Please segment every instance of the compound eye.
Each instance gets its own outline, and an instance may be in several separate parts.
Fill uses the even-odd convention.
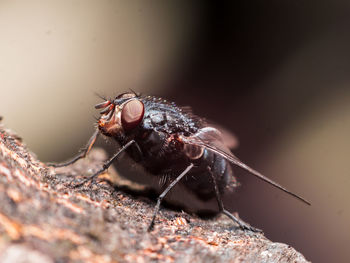
[[[143,118],[144,112],[144,106],[142,102],[138,100],[135,99],[128,102],[124,105],[121,114],[121,120],[124,130],[130,130],[134,128],[139,125]]]

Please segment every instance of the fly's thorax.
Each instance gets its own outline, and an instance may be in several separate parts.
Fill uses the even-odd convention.
[[[201,125],[201,119],[193,114],[189,107],[179,107],[174,103],[160,98],[149,96],[141,98],[147,110],[145,112],[146,123],[147,127],[156,127],[160,130],[164,131],[170,134],[176,133],[187,134],[191,134],[196,132]]]

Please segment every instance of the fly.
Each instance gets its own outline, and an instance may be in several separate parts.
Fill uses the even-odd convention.
[[[57,167],[67,166],[86,156],[89,152],[100,134],[114,139],[122,146],[97,172],[90,177],[85,179],[80,185],[95,178],[107,169],[119,156],[122,152],[126,152],[133,160],[141,164],[151,174],[160,178],[166,174],[168,179],[166,188],[158,197],[153,216],[148,229],[152,230],[162,201],[169,191],[181,181],[185,181],[185,187],[195,194],[200,200],[209,200],[215,198],[219,209],[216,213],[223,213],[237,223],[241,229],[245,229],[257,232],[262,231],[249,225],[226,210],[222,201],[222,197],[231,179],[235,179],[232,168],[232,164],[241,167],[251,174],[309,205],[308,201],[298,195],[293,193],[245,164],[232,154],[229,145],[220,130],[207,123],[203,118],[194,115],[189,107],[179,107],[174,103],[150,96],[142,96],[133,92],[128,92],[120,95],[113,99],[106,100],[96,105],[95,109],[102,109],[97,124],[97,128],[84,149],[72,159],[63,163],[50,165]]]

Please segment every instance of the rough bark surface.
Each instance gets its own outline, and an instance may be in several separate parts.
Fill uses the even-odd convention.
[[[240,230],[228,219],[221,217],[211,220],[204,220],[183,213],[162,209],[158,217],[154,230],[148,234],[146,230],[153,212],[155,202],[146,198],[132,196],[122,191],[112,183],[104,180],[78,187],[73,187],[85,177],[100,168],[107,155],[101,150],[93,150],[88,157],[67,168],[53,169],[38,161],[34,155],[27,150],[19,137],[0,124],[0,262],[158,262],[307,262],[302,255],[286,244],[272,242],[260,234]],[[108,173],[103,174],[99,178],[113,179],[117,174],[111,168]]]

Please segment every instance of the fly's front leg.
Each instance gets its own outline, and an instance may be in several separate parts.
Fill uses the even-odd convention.
[[[65,162],[59,163],[47,163],[48,166],[57,167],[64,167],[74,163],[80,159],[85,158],[86,156],[90,151],[99,135],[99,130],[96,130],[89,140],[86,146],[81,150],[79,154],[72,158],[72,159]]]
[[[113,162],[120,154],[121,153],[134,143],[137,143],[133,140],[132,140],[127,143],[116,153],[107,161],[103,164],[102,168],[95,173],[91,176],[87,178],[80,183],[74,186],[77,187],[78,187],[84,184],[89,181],[93,180],[100,174],[107,170]]]
[[[148,231],[150,231],[153,229],[154,225],[155,219],[159,211],[161,202],[166,195],[181,179],[191,170],[194,165],[191,163],[174,181],[170,184],[168,186],[161,194],[158,198],[154,213],[152,219],[152,220],[148,228]]]
[[[238,224],[241,229],[245,230],[249,230],[253,232],[262,232],[262,230],[255,228],[249,225],[242,220],[238,218],[233,215],[228,211],[224,208],[223,202],[219,191],[216,179],[213,173],[210,171],[211,176],[214,184],[214,186],[216,197],[218,204],[220,212],[226,215],[227,216],[236,223]]]

